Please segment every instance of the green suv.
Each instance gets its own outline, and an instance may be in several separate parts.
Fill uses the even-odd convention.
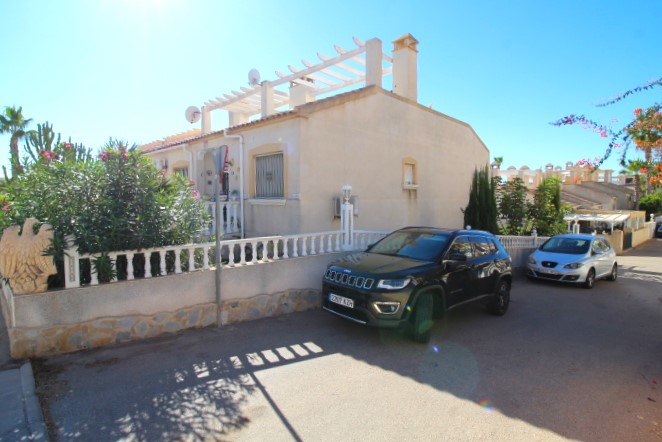
[[[500,316],[505,314],[509,306],[512,277],[511,258],[496,236],[485,231],[416,227],[409,227],[393,232],[368,248],[365,252],[351,254],[328,265],[323,278],[323,309],[337,315],[361,324],[380,327],[392,327],[407,326],[412,330],[414,341],[428,342],[434,318],[440,318],[445,311],[468,302],[484,299],[490,312]]]

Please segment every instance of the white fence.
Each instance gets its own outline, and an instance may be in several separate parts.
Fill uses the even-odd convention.
[[[228,268],[259,264],[278,260],[345,251],[342,245],[342,230],[316,233],[266,237],[221,241],[221,253],[222,267]],[[215,264],[216,252],[215,242],[195,244],[179,245],[140,250],[111,252],[107,254],[114,272],[118,273],[118,258],[125,263],[126,268],[122,270],[121,280],[132,280],[138,277],[150,278],[154,276],[210,269]],[[81,287],[81,261],[89,267],[89,285],[99,285],[99,278],[94,262],[103,256],[99,253],[91,254],[79,254],[76,249],[65,250],[65,288]],[[362,250],[388,233],[379,231],[353,231],[353,250]],[[141,269],[134,268],[137,261],[141,263]],[[159,263],[155,266],[152,265],[153,260]]]

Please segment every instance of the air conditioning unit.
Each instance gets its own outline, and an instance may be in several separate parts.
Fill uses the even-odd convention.
[[[332,201],[334,218],[340,218],[341,208],[342,208],[343,196],[337,196],[332,198]],[[353,213],[355,217],[358,217],[359,212],[358,203],[358,195],[352,195],[349,200],[350,203],[353,204]]]

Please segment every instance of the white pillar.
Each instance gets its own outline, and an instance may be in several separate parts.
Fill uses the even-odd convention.
[[[314,95],[312,92],[311,88],[299,83],[292,83],[289,89],[289,108],[293,109],[297,106],[311,102],[315,99]]]
[[[275,114],[274,95],[274,90],[269,81],[263,81],[261,85],[261,114],[262,118]]]
[[[382,88],[382,41],[376,38],[366,41],[366,86],[374,85]]]
[[[210,113],[211,111],[205,106],[202,107],[201,126],[201,130],[203,135],[211,132],[211,118]]]
[[[228,111],[229,126],[231,127],[242,124],[246,123],[250,120],[249,119],[248,115],[240,113]]]

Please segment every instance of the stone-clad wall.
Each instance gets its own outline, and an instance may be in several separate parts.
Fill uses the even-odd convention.
[[[39,357],[70,352],[175,333],[186,329],[207,327],[216,324],[217,312],[216,304],[208,303],[170,312],[165,312],[154,315],[131,315],[120,317],[102,318],[66,326],[62,325],[42,328],[10,328],[11,352],[12,358]],[[249,298],[222,302],[221,316],[223,325],[307,310],[321,307],[321,295],[319,290],[308,290],[290,290],[270,295],[260,295]]]
[[[215,301],[214,270],[137,280],[42,293],[14,296],[15,318],[11,325],[7,323],[12,358],[40,357],[164,335],[187,329],[216,325],[217,307]],[[228,324],[319,308],[321,304],[321,278],[328,262],[338,258],[340,254],[327,254],[234,268],[223,268],[221,291],[221,324]]]

